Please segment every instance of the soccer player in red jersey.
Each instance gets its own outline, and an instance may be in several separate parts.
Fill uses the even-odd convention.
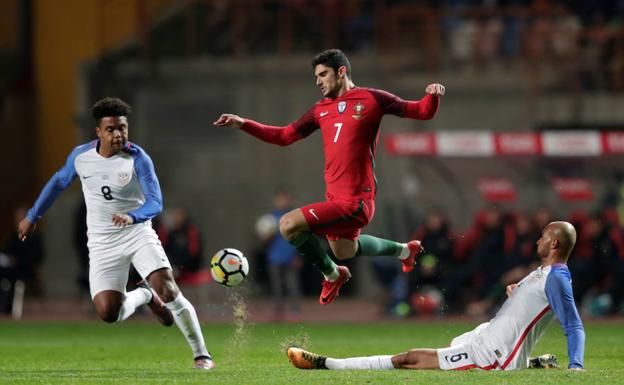
[[[387,92],[375,89],[356,87],[351,80],[351,66],[345,54],[337,49],[330,49],[319,54],[312,60],[316,81],[324,98],[318,102],[296,121],[284,127],[266,125],[231,114],[223,114],[215,121],[215,125],[240,129],[264,141],[283,146],[289,145],[320,129],[322,134],[325,160],[326,201],[313,203],[291,211],[282,217],[279,224],[281,235],[294,245],[303,257],[318,267],[325,277],[320,298],[320,304],[330,303],[338,295],[340,287],[352,276],[347,267],[336,265],[322,247],[318,235],[326,237],[336,258],[342,260],[361,255],[376,256],[386,255],[399,257],[404,273],[413,270],[416,256],[423,250],[417,239],[404,244],[367,235],[360,235],[362,229],[372,220],[375,210],[376,179],[374,174],[376,145],[378,141],[380,121],[385,114],[424,120],[431,119],[437,112],[440,96],[445,94],[445,87],[439,84],[431,84],[426,87],[426,94],[420,101],[406,101]]]

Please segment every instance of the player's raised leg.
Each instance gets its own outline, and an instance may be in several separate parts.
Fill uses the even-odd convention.
[[[424,250],[419,240],[412,240],[407,243],[401,243],[368,235],[361,235],[357,242],[357,249],[354,256],[358,256],[362,255],[367,256],[392,256],[396,257],[401,261],[403,272],[409,272],[413,270],[416,261],[416,257]]]
[[[171,269],[167,268],[163,268],[152,272],[147,278],[150,285],[162,300],[165,306],[172,314],[176,324],[181,331],[193,351],[194,361],[193,369],[210,369],[214,368],[214,363],[211,356],[206,347],[202,332],[196,312],[192,304],[183,296],[174,280]]]

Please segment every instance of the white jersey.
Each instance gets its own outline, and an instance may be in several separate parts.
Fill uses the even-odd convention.
[[[545,291],[546,282],[552,266],[538,268],[520,281],[510,297],[505,302],[494,318],[478,332],[477,343],[481,344],[495,356],[501,370],[508,370],[526,368],[529,356],[538,340],[544,332],[546,328],[553,318],[553,313]]]
[[[124,229],[115,226],[112,221],[113,214],[122,213],[130,215],[136,224],[147,221],[162,211],[162,197],[151,159],[141,148],[131,142],[120,152],[108,158],[102,157],[97,151],[99,143],[97,140],[77,147],[71,152],[64,167],[59,170],[50,180],[28,214],[28,218],[34,223],[38,220],[61,192],[66,189],[73,180],[79,177],[82,183],[82,189],[87,209],[87,223],[89,235],[118,233]]]

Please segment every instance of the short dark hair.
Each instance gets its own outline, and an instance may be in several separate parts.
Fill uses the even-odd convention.
[[[114,117],[124,116],[128,116],[132,111],[131,107],[121,99],[116,97],[106,97],[96,102],[91,108],[93,116],[96,122],[99,123],[102,118],[107,117],[116,116]]]
[[[329,49],[322,52],[315,56],[311,62],[313,68],[320,64],[321,64],[334,69],[336,73],[341,66],[345,66],[347,71],[347,75],[351,78],[351,66],[349,61],[346,55],[341,50],[337,49]]]

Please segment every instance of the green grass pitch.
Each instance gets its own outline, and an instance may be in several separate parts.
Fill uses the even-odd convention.
[[[0,384],[275,384],[479,384],[624,384],[624,325],[615,323],[586,323],[586,372],[571,372],[564,370],[529,370],[514,372],[488,372],[478,371],[454,372],[431,371],[303,371],[292,368],[283,350],[289,343],[295,342],[315,351],[337,357],[394,353],[414,347],[444,347],[452,337],[472,328],[475,324],[453,324],[441,320],[436,322],[413,322],[362,324],[258,324],[237,328],[233,325],[209,324],[203,326],[206,340],[217,364],[217,369],[209,372],[192,371],[190,350],[176,327],[166,328],[151,323],[133,322],[111,325],[96,322],[82,323],[0,323]],[[559,357],[562,364],[567,363],[565,339],[559,326],[554,322],[536,348],[534,354],[553,353]]]

